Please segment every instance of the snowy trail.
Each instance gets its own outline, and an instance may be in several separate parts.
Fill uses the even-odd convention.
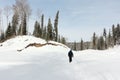
[[[17,40],[12,40],[5,42],[1,48],[0,46],[0,80],[120,80],[120,53],[119,55],[120,50],[120,46],[116,46],[115,48],[106,50],[105,51],[91,50],[79,51],[75,52],[74,50],[74,55],[73,62],[71,63],[68,62],[68,54],[69,48],[67,48],[60,46],[55,46],[47,45],[43,47],[38,48],[34,47],[30,47],[20,52],[19,52],[16,50],[22,48],[26,45],[27,45],[32,42],[33,43],[32,41],[36,39],[37,40],[42,43],[44,42],[43,40],[41,41],[38,39],[31,37],[18,37]],[[18,42],[17,43],[14,41],[20,41],[19,42],[19,46],[18,44]],[[18,46],[14,47],[12,47],[16,45]],[[9,42],[9,47],[8,45]]]
[[[23,54],[24,52],[27,54],[23,57],[30,56],[28,57],[32,56],[32,58],[26,58],[28,59],[19,58],[18,64],[20,65],[15,65],[7,69],[0,70],[0,80],[34,80],[32,79],[37,80],[89,80],[118,80],[120,79],[119,75],[120,71],[119,66],[120,68],[120,61],[114,59],[109,61],[109,59],[108,57],[105,62],[105,60],[98,60],[101,58],[99,58],[95,60],[94,57],[98,57],[100,55],[96,56],[94,55],[90,57],[86,56],[84,55],[86,54],[79,54],[75,53],[75,57],[73,58],[73,62],[71,63],[68,62],[68,58],[66,52],[63,53],[63,51],[59,53],[60,52],[50,52],[48,53],[46,52],[39,54],[37,50],[36,54],[30,54],[28,50],[27,50],[22,53]],[[20,61],[23,59],[23,63],[24,62],[26,62],[26,64],[19,64],[19,60]],[[93,61],[92,59],[93,57]],[[7,74],[7,78],[6,76]]]

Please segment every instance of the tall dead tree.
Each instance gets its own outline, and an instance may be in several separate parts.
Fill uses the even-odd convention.
[[[0,7],[0,34],[1,36],[2,28],[2,9]]]
[[[24,21],[26,20],[26,26],[27,26],[27,23],[29,19],[29,17],[31,15],[31,9],[29,5],[27,0],[16,0],[16,2],[14,6],[15,6],[19,15],[19,18],[20,18],[20,23],[19,24],[21,24],[21,27],[20,27],[21,29],[20,29],[21,31],[20,31],[20,35],[23,35],[22,33],[23,33],[24,30],[23,29],[25,29],[25,28],[23,28],[25,25],[24,25],[25,22]],[[27,17],[25,18],[25,17]],[[27,28],[27,27],[26,28]]]
[[[13,5],[13,13],[12,22],[12,26],[13,36],[19,34],[17,33],[19,21],[19,14],[16,7]]]
[[[6,6],[4,9],[4,13],[6,17],[7,22],[7,26],[8,26],[9,20],[9,18],[11,14],[12,9],[11,6]]]

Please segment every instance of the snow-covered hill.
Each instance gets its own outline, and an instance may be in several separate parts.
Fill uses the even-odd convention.
[[[120,80],[120,53],[120,46],[117,46],[112,49],[113,48],[104,51],[92,50],[79,51],[75,52],[74,50],[74,55],[73,62],[71,63],[68,62],[68,56],[67,54],[70,49],[66,47],[66,46],[56,42],[50,41],[49,43],[57,44],[57,46],[53,45],[47,45],[40,47],[31,46],[25,49],[24,48],[28,45],[32,43],[36,43],[45,44],[46,42],[47,41],[31,36],[19,36],[2,43],[0,43],[0,80]],[[22,49],[24,49],[20,52],[16,50]]]

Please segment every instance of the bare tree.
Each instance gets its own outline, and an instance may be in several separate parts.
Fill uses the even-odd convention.
[[[2,8],[0,8],[0,36],[2,33]]]
[[[27,1],[28,0],[16,0],[16,2],[14,6],[19,14],[20,21],[21,27],[21,35],[23,32],[22,28],[23,29],[22,27],[24,27],[24,20],[26,16],[26,25],[27,27],[27,23],[29,19],[29,17],[31,14],[31,9]]]
[[[4,13],[6,17],[7,21],[7,27],[8,25],[9,17],[11,14],[11,10],[12,12],[11,6],[6,6],[4,9]]]
[[[27,1],[28,0],[16,0],[16,2],[14,6],[16,7],[17,11],[18,12],[21,19],[22,21],[24,17],[25,14],[28,20],[29,18],[29,17],[31,14],[31,9]]]
[[[42,14],[42,10],[41,10],[38,8],[36,12],[37,18],[38,19],[40,19]]]
[[[17,31],[19,22],[19,15],[16,7],[13,5],[13,11],[12,24],[12,32],[13,36],[16,35],[17,35]]]

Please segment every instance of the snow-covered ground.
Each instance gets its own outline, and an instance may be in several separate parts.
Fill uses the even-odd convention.
[[[0,80],[120,80],[120,46],[117,46],[113,48],[106,50],[103,51],[93,50],[77,51],[76,53],[74,50],[74,55],[73,62],[71,63],[68,62],[68,52],[70,49],[64,46],[65,45],[61,46],[62,44],[51,41],[51,43],[60,44],[60,46],[47,45],[42,47],[29,47],[25,49],[24,48],[29,44],[32,43],[39,43],[43,44],[47,42],[44,40],[30,36],[18,36],[18,37],[5,41],[7,42],[1,43],[0,42],[1,47],[0,45]],[[16,51],[21,49],[24,49],[24,50],[20,52]]]

